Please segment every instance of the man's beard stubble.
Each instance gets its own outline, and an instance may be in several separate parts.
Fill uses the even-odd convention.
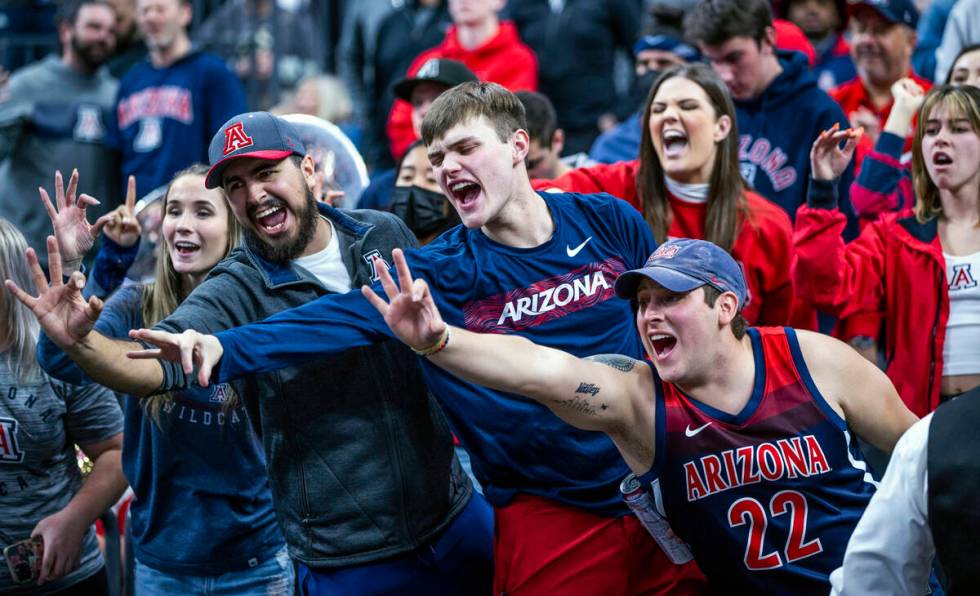
[[[72,48],[75,54],[89,72],[96,72],[112,55],[112,49],[105,44],[101,44],[96,42],[85,44],[80,43],[77,37],[73,35],[71,41]]]
[[[245,227],[244,238],[249,248],[264,259],[277,264],[285,264],[299,256],[312,240],[315,234],[318,220],[320,216],[316,204],[316,199],[311,189],[304,185],[305,191],[305,201],[302,211],[295,214],[299,226],[296,238],[281,245],[269,245],[249,227]]]

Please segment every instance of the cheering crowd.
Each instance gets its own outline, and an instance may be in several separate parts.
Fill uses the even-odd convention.
[[[135,565],[126,570],[135,594],[968,594],[980,581],[974,555],[980,534],[980,219],[980,14],[973,0],[690,0],[468,0],[347,3],[339,78],[319,73],[324,42],[307,3],[230,0],[192,28],[192,5],[182,0],[64,0],[56,16],[60,53],[21,67],[0,84],[0,334],[0,548],[0,593],[116,595],[93,523],[110,508],[123,520]],[[349,185],[350,164],[367,164],[371,180]],[[322,130],[344,142],[323,147]]]

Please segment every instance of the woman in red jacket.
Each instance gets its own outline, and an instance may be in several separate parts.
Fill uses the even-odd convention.
[[[733,105],[723,83],[708,66],[701,65],[683,65],[664,72],[651,88],[643,114],[643,129],[639,160],[575,170],[547,184],[572,192],[605,192],[626,200],[643,213],[659,244],[671,237],[685,237],[709,240],[728,250],[743,268],[751,295],[743,314],[750,323],[758,325],[781,325],[789,323],[793,299],[790,272],[793,251],[789,218],[781,208],[746,188],[739,171],[738,142]]]
[[[897,102],[921,102],[913,139],[912,168],[914,207],[886,214],[864,228],[860,237],[846,246],[839,237],[846,218],[837,210],[832,181],[850,161],[860,131],[826,131],[815,141],[811,154],[813,177],[806,206],[798,209],[795,239],[798,261],[793,269],[797,293],[817,307],[842,316],[862,312],[880,313],[886,322],[885,339],[888,374],[908,407],[920,417],[935,409],[941,401],[980,386],[980,156],[980,88],[937,86],[922,98],[921,90],[912,85],[893,86]],[[902,193],[908,187],[899,184],[897,153],[901,151],[901,137],[884,131],[875,151],[894,153],[895,160],[866,161],[853,192]]]

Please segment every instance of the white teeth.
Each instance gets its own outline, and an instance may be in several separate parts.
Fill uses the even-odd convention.
[[[279,209],[276,205],[262,210],[256,213],[256,218],[262,218],[267,216],[273,213]]]
[[[655,334],[649,337],[653,340],[669,339],[671,336],[667,334]]]
[[[187,242],[176,242],[175,247],[189,250],[199,248],[199,246],[195,244]]]
[[[466,181],[462,181],[454,183],[450,186],[450,191],[457,192],[463,188],[464,188],[474,183]]]
[[[664,132],[663,135],[663,139],[666,141],[681,140],[686,139],[686,135],[680,130],[671,129]]]

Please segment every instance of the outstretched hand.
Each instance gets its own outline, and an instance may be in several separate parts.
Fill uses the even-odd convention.
[[[37,298],[18,286],[13,280],[7,279],[5,284],[9,291],[34,313],[44,331],[53,342],[63,349],[68,349],[87,336],[94,326],[102,310],[103,302],[93,295],[87,302],[80,293],[85,284],[85,276],[77,271],[73,272],[67,283],[63,282],[61,257],[57,240],[54,236],[47,236],[48,263],[51,276],[50,285],[32,248],[27,249],[26,256],[34,285],[38,293]]]
[[[859,140],[863,133],[863,128],[839,130],[839,124],[835,123],[833,127],[820,133],[811,148],[810,156],[812,177],[817,180],[835,180],[844,172],[851,160]]]
[[[378,266],[378,274],[388,302],[379,297],[370,286],[364,285],[361,290],[366,299],[381,313],[392,332],[402,341],[417,351],[422,351],[435,345],[441,339],[446,326],[436,306],[426,281],[422,279],[413,279],[402,249],[394,249],[391,254],[398,276],[397,286],[386,268]]]
[[[126,354],[131,359],[157,359],[180,363],[185,374],[190,375],[194,369],[198,368],[198,384],[202,387],[209,387],[212,369],[220,360],[224,350],[219,341],[214,335],[205,335],[192,330],[187,330],[179,334],[149,329],[130,330],[129,335],[131,339],[143,341],[154,345],[158,348],[131,351]]]
[[[93,224],[87,222],[86,207],[100,205],[98,200],[86,194],[82,194],[76,199],[78,179],[78,170],[74,169],[69,179],[67,189],[65,188],[61,171],[55,171],[55,205],[53,205],[45,188],[39,188],[40,198],[51,220],[54,232],[58,242],[65,267],[71,271],[76,270],[85,254],[91,249],[101,229],[108,221],[108,216],[104,215]]]
[[[121,247],[131,247],[139,240],[141,229],[140,223],[135,215],[136,191],[136,184],[135,177],[131,175],[128,179],[127,193],[124,204],[102,217],[99,221],[106,220],[103,231],[106,236]]]

